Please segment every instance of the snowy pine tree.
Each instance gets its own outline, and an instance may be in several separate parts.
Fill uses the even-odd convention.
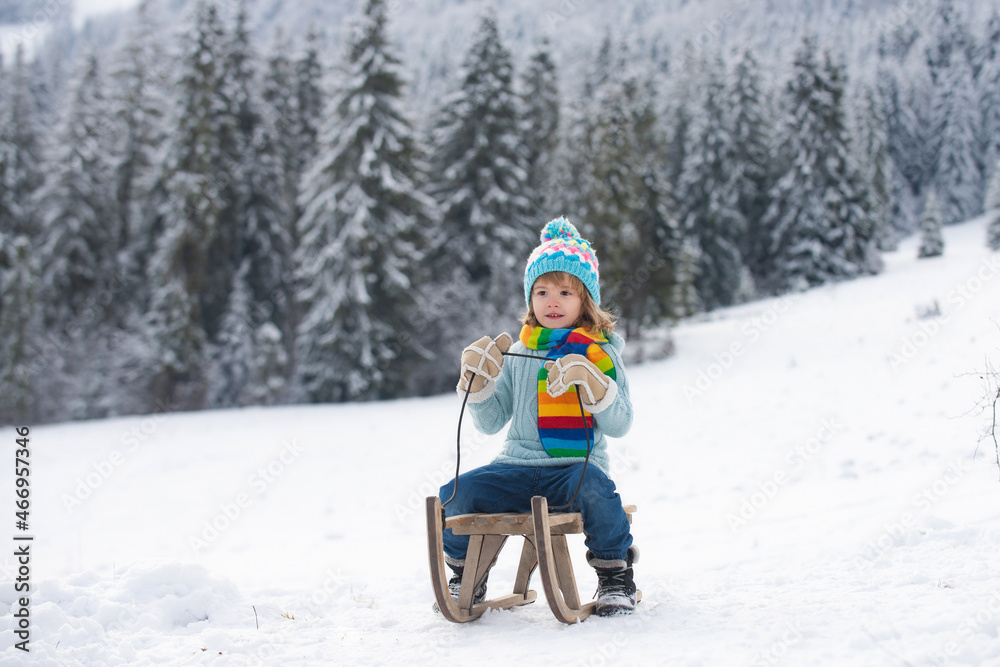
[[[294,168],[293,174],[298,176],[299,183],[305,171],[315,158],[319,143],[320,128],[325,119],[326,101],[322,85],[324,70],[320,60],[319,35],[312,27],[306,34],[304,51],[293,64],[295,74],[294,85],[295,102],[292,130],[295,148],[294,153],[298,161]],[[297,207],[293,212],[293,219],[298,220],[303,212]],[[298,239],[297,228],[293,228],[293,243],[297,245]]]
[[[252,364],[255,327],[266,320],[283,323],[287,320],[286,280],[291,268],[291,252],[290,217],[285,198],[284,170],[277,144],[278,130],[272,122],[274,117],[266,113],[258,85],[257,72],[259,64],[249,36],[245,3],[240,3],[226,56],[226,97],[232,106],[236,134],[234,152],[229,161],[233,186],[232,247],[229,252],[233,266],[228,287],[228,302],[218,336],[218,344],[222,349],[215,353],[217,371],[212,374],[211,396],[228,406],[239,397],[249,395],[244,384],[252,380],[246,369]],[[236,368],[218,368],[219,364],[231,364]]]
[[[766,253],[767,240],[761,225],[767,209],[771,167],[770,142],[771,129],[767,111],[768,103],[761,86],[760,74],[756,60],[750,50],[746,48],[736,63],[730,88],[729,107],[732,111],[732,132],[733,152],[732,183],[737,195],[737,208],[746,225],[746,233],[739,238],[739,245],[743,263],[750,271],[755,280],[761,276],[763,259]]]
[[[704,308],[695,286],[698,267],[700,260],[699,255],[700,251],[695,240],[688,237],[683,242],[678,260],[674,286],[671,298],[673,306],[672,319],[677,320],[702,312]]]
[[[958,61],[966,60],[971,40],[963,18],[955,8],[953,0],[938,0],[926,30],[927,34],[927,42],[923,53],[932,84],[936,88],[948,86],[947,73]]]
[[[877,89],[866,86],[861,92],[861,98],[855,121],[855,140],[852,144],[855,152],[855,158],[862,180],[866,185],[869,196],[871,216],[875,225],[877,242],[880,250],[889,250],[895,247],[904,230],[902,217],[894,188],[896,180],[887,146],[887,134],[883,103],[878,97]]]
[[[1000,250],[1000,162],[995,167],[994,172],[987,191],[985,206],[989,216],[987,238],[987,246],[993,250]]]
[[[302,286],[299,298],[304,308],[297,339],[296,374],[304,399],[313,402],[384,398],[405,393],[408,367],[414,358],[413,336],[409,326],[424,250],[420,235],[432,218],[433,204],[421,192],[420,152],[410,124],[403,113],[401,101],[403,82],[399,61],[387,40],[387,8],[383,0],[367,0],[362,22],[357,26],[348,46],[342,81],[331,103],[329,119],[322,129],[317,157],[305,177],[302,194],[301,243],[296,258]]]
[[[0,424],[22,423],[34,417],[34,397],[32,380],[36,373],[32,365],[38,361],[32,349],[33,325],[36,304],[35,283],[36,269],[34,265],[30,243],[26,236],[6,235],[0,230],[0,340],[4,341],[0,349]]]
[[[561,209],[574,217],[583,235],[591,240],[601,260],[601,275],[604,288],[602,305],[619,313],[621,329],[626,336],[640,338],[641,328],[671,316],[674,274],[679,253],[681,232],[672,210],[672,195],[663,164],[665,141],[660,130],[654,79],[627,65],[627,55],[606,39],[597,52],[588,80],[589,102],[571,110],[570,134],[565,146],[560,188]]]
[[[596,231],[592,235],[605,251],[605,259],[615,271],[606,277],[609,300],[619,308],[624,336],[638,340],[644,327],[654,325],[672,315],[675,274],[684,231],[673,210],[674,200],[663,162],[665,142],[658,124],[656,88],[652,78],[644,80],[637,74],[623,76],[622,107],[624,122],[622,137],[605,124],[598,128],[612,142],[597,144],[624,149],[620,198],[613,193],[615,187],[599,189],[613,205],[605,214],[618,207],[625,214],[622,241],[612,240],[611,234]],[[604,118],[612,122],[618,111],[606,99],[604,108],[613,114]],[[599,152],[604,166],[603,173],[611,173],[603,160],[614,157]],[[599,211],[604,209],[598,204],[594,208]],[[614,94],[613,87],[605,94]]]
[[[919,258],[937,257],[943,254],[944,244],[942,229],[942,222],[936,194],[933,190],[927,196],[923,214],[921,218],[921,241],[918,253]]]
[[[246,15],[245,0],[237,0],[232,30],[226,29],[214,0],[209,8],[215,16],[206,20],[205,34],[209,36],[209,48],[215,61],[211,72],[204,70],[205,78],[217,77],[217,85],[211,96],[214,109],[208,115],[215,130],[214,144],[210,145],[212,177],[217,194],[217,208],[213,216],[211,237],[207,245],[207,268],[200,296],[204,328],[209,341],[215,343],[228,309],[229,296],[235,288],[236,276],[243,264],[248,216],[253,214],[252,207],[266,208],[277,198],[268,191],[280,190],[280,184],[270,182],[274,161],[273,154],[259,164],[254,144],[258,138],[260,115],[255,78],[256,60],[249,38]],[[267,172],[263,179],[268,189],[260,193],[252,191],[251,172],[259,169]],[[263,133],[263,143],[269,142],[269,136]]]
[[[447,272],[438,281],[452,284],[465,295],[457,306],[462,312],[475,307],[483,319],[479,326],[501,327],[524,306],[521,279],[524,259],[536,242],[537,230],[545,221],[529,220],[533,198],[527,179],[528,152],[520,128],[519,103],[513,88],[513,67],[510,54],[501,41],[494,12],[487,12],[481,17],[462,65],[460,89],[446,98],[432,133],[431,191],[441,206],[441,221],[434,264]]]
[[[290,230],[291,220],[285,201],[282,197],[283,181],[282,169],[276,154],[273,130],[267,128],[267,121],[263,119],[244,150],[246,168],[243,173],[244,197],[241,202],[241,260],[248,265],[246,279],[255,307],[256,321],[267,320],[278,326],[287,323],[291,300],[290,283],[292,267],[292,243]],[[279,327],[285,336],[290,334],[290,329]]]
[[[662,116],[667,127],[666,172],[670,183],[678,183],[686,158],[686,151],[689,144],[688,137],[690,125],[695,112],[692,105],[698,97],[697,92],[702,68],[694,46],[691,42],[685,42],[680,60],[680,65],[671,78],[666,95],[667,104]],[[675,209],[679,210],[683,207],[680,199],[684,194],[676,188],[674,194],[676,200]]]
[[[915,75],[908,77],[906,71],[893,64],[883,62],[876,68],[874,86],[883,107],[881,113],[885,119],[886,147],[891,167],[889,171],[893,177],[889,187],[898,209],[893,212],[894,226],[901,236],[914,232],[919,226],[919,212],[922,208],[924,194],[931,185],[939,147],[939,137],[932,136],[929,129],[930,85],[926,71],[917,67]]]
[[[236,142],[236,128],[223,77],[226,48],[225,34],[215,5],[202,2],[196,6],[192,26],[184,43],[180,75],[176,90],[179,100],[171,118],[174,125],[162,176],[163,201],[159,203],[153,230],[157,232],[156,248],[147,267],[148,282],[153,287],[145,322],[151,367],[148,371],[155,399],[165,404],[200,408],[205,397],[206,345],[223,318],[234,271],[232,266],[234,235],[232,156]]]
[[[558,145],[560,117],[560,101],[556,68],[551,55],[549,42],[546,38],[530,57],[522,79],[521,103],[524,110],[522,116],[522,134],[528,150],[527,161],[527,183],[535,198],[532,207],[535,219],[544,218],[546,210],[550,210],[554,194],[549,191],[554,185],[554,170],[555,152]]]
[[[658,137],[646,146],[651,149],[639,172],[641,184],[638,189],[635,215],[639,241],[630,254],[632,268],[625,282],[616,288],[616,302],[621,304],[627,327],[624,334],[640,339],[643,327],[654,326],[665,320],[671,321],[685,307],[675,300],[679,295],[688,298],[679,284],[683,277],[679,273],[679,266],[682,260],[683,228],[673,213],[673,196],[662,163],[653,157],[662,155],[662,137]],[[695,289],[692,275],[691,289]]]
[[[996,166],[1000,160],[1000,49],[1000,12],[995,11],[991,19],[991,32],[988,38],[985,60],[976,80],[976,87],[980,95],[980,111],[982,115],[982,124],[980,130],[980,153],[982,157],[983,173],[983,182],[987,184],[996,172]]]
[[[137,7],[125,44],[113,58],[110,71],[117,87],[117,104],[113,112],[118,125],[119,144],[115,149],[116,167],[116,210],[118,215],[116,247],[125,251],[128,264],[124,271],[130,278],[139,275],[152,250],[150,230],[144,225],[150,220],[145,211],[153,190],[165,137],[164,116],[168,105],[166,88],[170,72],[165,50],[158,37],[158,19],[154,12],[152,0],[143,0]]]
[[[565,120],[560,125],[560,139],[557,146],[553,172],[553,186],[547,201],[552,210],[579,222],[586,216],[586,204],[587,194],[593,186],[590,180],[595,147],[594,132],[596,126],[595,115],[603,94],[597,94],[611,81],[611,68],[616,65],[611,62],[613,46],[610,35],[606,34],[594,57],[592,64],[585,73],[582,94],[568,97],[566,106],[561,111]]]
[[[982,39],[980,40],[976,30],[970,36],[967,52],[968,59],[972,68],[974,80],[978,80],[986,61],[990,59],[994,46],[991,41],[995,38],[1000,40],[1000,12],[994,6],[991,17],[984,22],[985,31],[981,33]],[[973,13],[972,23],[977,23],[979,18]],[[992,33],[995,29],[998,33]],[[993,25],[994,20],[998,23]]]
[[[209,374],[208,395],[209,404],[216,407],[229,407],[239,405],[242,395],[250,389],[252,359],[254,355],[254,337],[255,329],[252,312],[253,306],[252,291],[248,283],[250,262],[245,260],[234,277],[233,289],[230,293],[225,314],[212,353],[212,369]]]
[[[174,67],[161,38],[162,25],[152,0],[140,1],[124,32],[122,45],[110,54],[108,65],[109,74],[107,122],[112,126],[112,193],[115,218],[104,222],[111,230],[111,249],[114,265],[106,287],[96,295],[103,308],[103,321],[86,339],[86,356],[68,379],[70,392],[60,408],[63,419],[75,411],[76,416],[96,417],[150,410],[154,407],[150,392],[149,369],[154,366],[148,346],[148,333],[143,327],[152,288],[147,274],[158,236],[158,206],[164,201],[162,176],[167,129],[165,118],[173,101],[168,94]]]
[[[699,110],[694,113],[687,137],[686,156],[678,187],[679,217],[683,224],[685,235],[696,239],[701,252],[695,284],[703,304],[708,310],[737,303],[744,284],[744,269],[738,243],[747,230],[747,223],[740,210],[735,170],[737,162],[724,80],[725,75],[721,57],[707,64]]]
[[[937,156],[939,138],[928,131],[928,115],[929,77],[919,76],[909,79],[902,78],[895,67],[883,63],[876,70],[876,86],[884,108],[883,112],[886,119],[886,139],[888,152],[908,195],[917,196],[929,183]],[[905,231],[913,231],[911,222]]]
[[[96,57],[91,55],[84,58],[81,71],[76,75],[65,114],[56,130],[55,152],[51,160],[52,167],[40,194],[43,245],[40,249],[43,270],[39,292],[45,324],[51,329],[63,330],[88,307],[96,307],[93,296],[108,285],[115,270],[119,218],[114,195],[112,140],[103,80]],[[93,326],[98,313],[91,313],[89,327]]]
[[[785,141],[779,157],[788,167],[771,191],[772,202],[765,218],[765,225],[771,237],[765,287],[775,293],[806,288],[834,280],[851,278],[876,272],[881,266],[875,243],[875,233],[862,184],[849,159],[849,144],[842,105],[844,86],[841,69],[831,63],[828,54],[823,65],[816,62],[816,48],[813,40],[806,37],[796,52],[792,80],[787,84],[786,103]]]
[[[983,57],[984,61],[994,60],[1000,57],[1000,9],[994,7],[987,22],[985,36],[983,52]]]
[[[937,99],[938,117],[941,121],[941,146],[937,166],[935,185],[940,197],[941,216],[945,225],[963,221],[980,212],[983,199],[983,188],[979,130],[981,119],[970,64],[963,54],[952,59],[951,66],[939,74],[942,80]]]
[[[37,250],[41,272],[38,284],[39,312],[49,340],[58,341],[60,355],[50,358],[47,370],[36,379],[36,391],[46,397],[44,410],[56,412],[65,419],[103,416],[102,389],[107,376],[107,357],[98,352],[118,323],[114,315],[125,306],[116,296],[121,283],[118,267],[119,217],[115,195],[115,160],[113,155],[118,127],[111,104],[105,95],[105,81],[95,56],[85,54],[77,65],[68,98],[55,128],[47,178],[39,193],[42,229]]]
[[[152,402],[175,409],[196,409],[204,407],[206,398],[205,375],[207,368],[207,344],[197,292],[199,275],[203,271],[206,251],[194,222],[186,220],[170,220],[159,239],[156,253],[151,257],[148,275],[151,285],[150,306],[142,321],[144,340],[139,352],[144,366],[140,372],[147,383]],[[175,186],[172,194],[192,202],[196,194],[182,191]],[[205,214],[204,209],[194,214]]]
[[[299,152],[299,136],[297,130],[298,104],[294,63],[289,54],[290,47],[286,37],[279,31],[275,39],[275,45],[268,58],[261,91],[264,108],[263,113],[268,126],[273,128],[274,156],[280,169],[281,196],[288,219],[285,227],[290,235],[290,242],[294,242],[294,226],[298,216],[297,198],[303,163],[303,159]]]
[[[38,234],[37,195],[44,179],[44,164],[40,143],[41,131],[37,123],[38,111],[33,95],[30,90],[30,76],[24,58],[23,47],[19,44],[15,53],[13,67],[2,80],[3,86],[0,90],[0,233],[6,233],[10,239],[23,235],[33,242]]]
[[[876,42],[876,48],[879,58],[884,61],[890,61],[894,64],[903,63],[910,55],[921,31],[915,24],[913,13],[906,13],[902,20],[888,21],[883,20],[878,22],[879,32]]]
[[[244,405],[274,405],[282,402],[287,394],[286,390],[289,374],[289,359],[281,330],[272,322],[264,322],[254,331],[253,354],[249,368],[249,377],[243,393],[237,402]]]
[[[640,160],[637,131],[638,82],[633,72],[622,72],[621,78],[602,77],[602,83],[593,89],[593,101],[583,111],[582,134],[574,143],[575,182],[572,189],[561,194],[575,200],[572,210],[580,216],[577,222],[582,235],[590,240],[601,259],[601,279],[608,289],[603,298],[606,309],[612,304],[622,317],[625,327],[634,331],[641,325],[641,313],[618,293],[626,290],[625,283],[633,266],[633,254],[642,247],[636,210],[644,165]],[[598,54],[598,69],[602,68],[601,59],[608,54],[602,49]]]
[[[317,147],[317,129],[322,117],[324,96],[319,86],[322,72],[319,60],[317,35],[313,29],[307,33],[304,53],[296,61],[290,54],[290,47],[280,35],[275,40],[276,45],[269,58],[264,79],[262,94],[266,109],[267,125],[273,129],[274,158],[280,173],[279,182],[284,186],[280,193],[287,217],[284,227],[288,233],[288,258],[293,258],[299,243],[298,223],[302,213],[299,200],[304,171],[314,158]],[[281,309],[272,320],[285,341],[286,360],[280,367],[290,367],[294,356],[296,333],[301,315],[296,297],[299,287],[295,281],[294,259],[290,259],[289,268],[281,289],[284,302]],[[270,390],[253,394],[273,400]],[[270,337],[264,336],[265,345],[270,345]]]
[[[231,106],[231,112],[235,116],[236,130],[238,137],[239,151],[243,151],[259,125],[261,113],[256,95],[256,70],[258,65],[249,30],[246,4],[246,0],[237,0],[236,11],[233,27],[225,47],[223,82],[226,87],[226,96]]]

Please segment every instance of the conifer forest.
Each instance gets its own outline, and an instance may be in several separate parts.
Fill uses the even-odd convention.
[[[921,256],[945,254],[940,228],[984,214],[994,216],[983,244],[1000,250],[1000,11],[994,3],[954,0],[713,2],[595,3],[605,15],[577,0],[547,3],[337,2],[340,23],[311,19],[304,2],[286,25],[250,0],[140,1],[111,18],[76,26],[57,21],[31,40],[4,41],[0,80],[0,423],[62,421],[177,410],[372,400],[443,393],[455,386],[460,349],[483,334],[516,333],[523,306],[522,269],[544,223],[563,214],[595,245],[600,261],[604,305],[620,317],[617,330],[632,341],[721,307],[879,273],[884,253],[910,234],[922,234]],[[447,24],[415,19],[412,5],[462,8]],[[12,3],[0,20],[12,23],[43,11],[43,3]]]

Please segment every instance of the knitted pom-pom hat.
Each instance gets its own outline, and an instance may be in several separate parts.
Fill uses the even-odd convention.
[[[573,224],[562,216],[546,224],[540,236],[541,244],[532,251],[526,263],[524,285],[526,305],[530,305],[532,286],[538,277],[548,272],[559,271],[571,274],[579,278],[587,288],[596,304],[600,306],[600,295],[598,261],[589,241],[582,238]]]

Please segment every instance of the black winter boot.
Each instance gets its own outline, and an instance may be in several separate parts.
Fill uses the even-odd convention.
[[[634,547],[629,547],[625,560],[607,560],[594,558],[593,554],[588,551],[587,556],[588,563],[594,568],[598,576],[598,588],[595,596],[597,600],[595,613],[600,616],[628,615],[634,611],[637,601],[636,588],[633,578],[632,564],[638,560],[638,550]]]
[[[452,562],[446,558],[447,566],[452,570],[453,575],[450,579],[448,585],[450,595],[457,604],[459,598],[462,580],[464,573],[464,566]],[[487,571],[482,580],[476,588],[473,597],[473,606],[481,602],[485,599],[487,590],[487,583],[489,572]],[[436,613],[440,611],[435,601],[433,608]]]
[[[453,599],[458,602],[462,580],[464,573],[464,567],[448,564],[454,573],[449,582],[449,591]],[[485,599],[486,595],[489,572],[487,571],[482,580],[476,588],[473,597],[473,605],[477,604]]]

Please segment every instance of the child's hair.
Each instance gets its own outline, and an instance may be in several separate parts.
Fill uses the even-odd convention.
[[[554,271],[541,275],[559,284],[569,284],[581,297],[582,303],[581,314],[576,326],[594,330],[604,331],[605,335],[612,333],[617,317],[598,306],[581,279],[570,273],[558,271]],[[541,326],[529,301],[527,310],[522,318],[522,323],[532,327]]]

